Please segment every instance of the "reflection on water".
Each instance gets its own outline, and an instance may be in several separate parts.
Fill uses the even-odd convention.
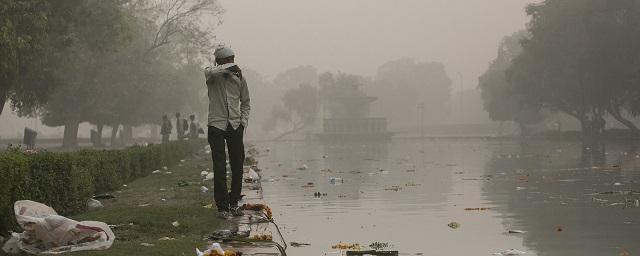
[[[518,149],[506,147],[501,149],[505,152],[528,151],[518,159],[501,157],[501,154],[495,154],[487,164],[487,172],[497,178],[483,186],[486,198],[501,207],[497,209],[501,214],[505,225],[530,231],[523,236],[525,245],[540,255],[637,255],[640,251],[640,209],[624,202],[638,199],[640,195],[615,195],[608,192],[640,191],[637,154],[627,147],[618,145],[609,146],[606,152],[603,147],[587,147],[576,144],[540,144]]]
[[[606,151],[587,149],[578,144],[558,143],[521,144],[509,142],[493,142],[478,140],[395,140],[389,144],[343,145],[325,146],[302,142],[263,143],[256,145],[263,150],[270,149],[259,158],[265,177],[264,190],[265,200],[271,204],[276,219],[289,241],[308,242],[312,246],[288,249],[289,255],[318,255],[332,251],[331,245],[341,242],[355,242],[367,245],[373,242],[390,242],[397,250],[410,255],[421,253],[428,255],[484,255],[510,248],[527,251],[527,255],[617,255],[624,250],[634,255],[640,250],[640,246],[637,242],[640,229],[639,208],[626,208],[622,205],[610,206],[635,196],[607,195],[585,195],[599,192],[617,190],[638,190],[638,174],[635,153],[622,154],[629,148],[608,146]],[[529,233],[512,235],[507,233],[509,229],[525,230]],[[465,208],[489,207],[489,211],[465,211]],[[446,225],[453,221],[460,223],[460,228],[453,230]],[[591,168],[595,166],[621,165],[620,168]],[[327,196],[316,197],[318,192]]]

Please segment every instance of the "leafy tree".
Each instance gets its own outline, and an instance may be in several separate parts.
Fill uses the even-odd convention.
[[[280,73],[273,79],[273,83],[278,87],[285,89],[290,89],[297,88],[301,84],[316,85],[318,80],[318,76],[316,67],[311,66],[300,66],[285,71]]]
[[[539,122],[542,118],[539,112],[539,107],[532,104],[523,104],[521,96],[514,93],[512,86],[507,80],[505,71],[511,66],[513,59],[517,57],[521,53],[522,49],[520,42],[526,38],[526,31],[519,31],[503,39],[498,48],[497,57],[491,62],[487,71],[479,77],[479,85],[483,102],[484,109],[488,112],[491,119],[495,121],[515,121],[521,129],[521,135],[525,136],[528,134],[527,125]]]
[[[637,89],[638,66],[639,60],[637,51],[639,15],[637,3],[631,0],[615,1],[588,0],[575,1],[548,0],[527,7],[527,13],[531,18],[528,27],[530,37],[523,41],[523,52],[514,61],[508,72],[514,91],[523,97],[521,101],[527,104],[561,111],[578,119],[581,123],[584,138],[598,138],[603,133],[605,125],[604,114],[609,113],[624,124],[636,131],[635,125],[622,116],[624,111],[633,114],[634,96]]]
[[[31,94],[31,97],[23,97],[23,94],[31,89],[36,89],[31,87],[23,88],[24,84],[33,79],[30,73],[34,66],[39,66],[44,49],[47,36],[48,19],[50,15],[50,4],[44,0],[23,1],[19,0],[2,0],[0,4],[0,46],[0,89],[0,114],[1,114],[8,99],[12,98],[15,105],[19,105],[40,99],[33,95],[41,96],[43,94]],[[46,91],[41,88],[37,88],[41,91]],[[31,86],[35,83],[27,83]],[[46,87],[46,84],[40,87]]]

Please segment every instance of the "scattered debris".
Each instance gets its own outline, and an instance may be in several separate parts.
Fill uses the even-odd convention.
[[[490,208],[466,208],[463,210],[468,211],[484,211],[492,209]]]
[[[393,191],[398,192],[396,191],[402,190],[402,187],[395,185],[389,188],[386,188],[383,190],[388,191]]]
[[[453,229],[458,229],[460,226],[460,224],[456,222],[452,222],[448,224],[448,228],[449,227]]]
[[[172,241],[177,240],[176,238],[168,237],[163,237],[157,240],[160,241]]]
[[[230,250],[224,251],[220,245],[219,243],[212,243],[210,247],[202,253],[197,247],[196,250],[197,256],[234,256],[237,254],[236,253]]]
[[[333,176],[329,178],[329,183],[335,185],[342,184],[343,182],[343,178],[337,177],[333,177]]]
[[[244,177],[245,178],[243,178],[246,183],[254,183],[259,181],[260,180],[260,176],[253,168],[249,168],[248,171]]]
[[[314,195],[314,197],[319,198],[323,196],[327,196],[328,195],[327,193],[315,192]]]
[[[93,209],[100,208],[104,207],[102,203],[100,201],[93,199],[88,199],[87,204],[87,206],[89,209]]]
[[[386,242],[374,242],[370,244],[369,247],[375,250],[380,250],[385,249],[390,247],[390,243]]]
[[[268,234],[257,234],[253,236],[250,238],[254,240],[267,241],[272,241],[273,239],[272,235]]]
[[[407,187],[412,187],[421,186],[421,184],[417,184],[412,182],[409,182],[404,185]]]
[[[611,191],[599,192],[590,194],[586,194],[589,195],[628,195],[640,195],[640,191],[628,190],[626,191]]]
[[[265,204],[244,204],[242,207],[243,211],[244,210],[263,211],[268,219],[272,219],[272,212],[270,208],[270,207]]]
[[[94,199],[99,200],[114,199],[116,197],[111,194],[107,193],[103,194],[96,195],[92,198]]]
[[[302,247],[309,246],[312,244],[306,243],[294,242],[290,242],[290,245],[293,247]]]
[[[336,244],[331,247],[332,249],[349,250],[362,250],[363,248],[360,244],[356,243],[352,244],[345,243],[339,242],[341,243]]]
[[[171,226],[178,227],[180,226],[180,223],[177,221],[175,221],[171,223],[173,225]]]
[[[205,186],[201,186],[200,189],[200,190],[202,193],[206,193],[210,190]]]
[[[493,253],[493,255],[504,256],[514,256],[526,254],[526,252],[521,251],[513,249],[508,249],[510,250],[505,250],[501,252]]]

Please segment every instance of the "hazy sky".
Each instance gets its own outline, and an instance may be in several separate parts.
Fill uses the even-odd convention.
[[[366,75],[374,75],[378,66],[387,61],[405,57],[411,57],[421,61],[439,61],[445,64],[450,77],[454,80],[455,90],[460,87],[459,73],[463,75],[465,89],[477,86],[477,77],[486,69],[488,62],[495,57],[497,45],[502,37],[524,28],[527,18],[523,8],[533,0],[220,0],[226,10],[221,27],[217,28],[218,39],[236,50],[237,61],[260,72],[270,78],[279,72],[294,66],[310,64],[317,67],[322,71],[342,71]]]

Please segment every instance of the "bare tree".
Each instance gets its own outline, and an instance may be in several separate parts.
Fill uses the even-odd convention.
[[[146,51],[143,56],[146,61],[152,58],[153,54],[159,49],[170,44],[180,44],[192,46],[190,48],[202,49],[198,52],[190,52],[187,57],[195,58],[204,57],[210,54],[214,47],[215,39],[213,28],[222,22],[221,15],[225,10],[219,5],[217,0],[130,0],[126,5],[132,12],[144,19],[156,25],[155,30],[150,36],[150,43]]]

